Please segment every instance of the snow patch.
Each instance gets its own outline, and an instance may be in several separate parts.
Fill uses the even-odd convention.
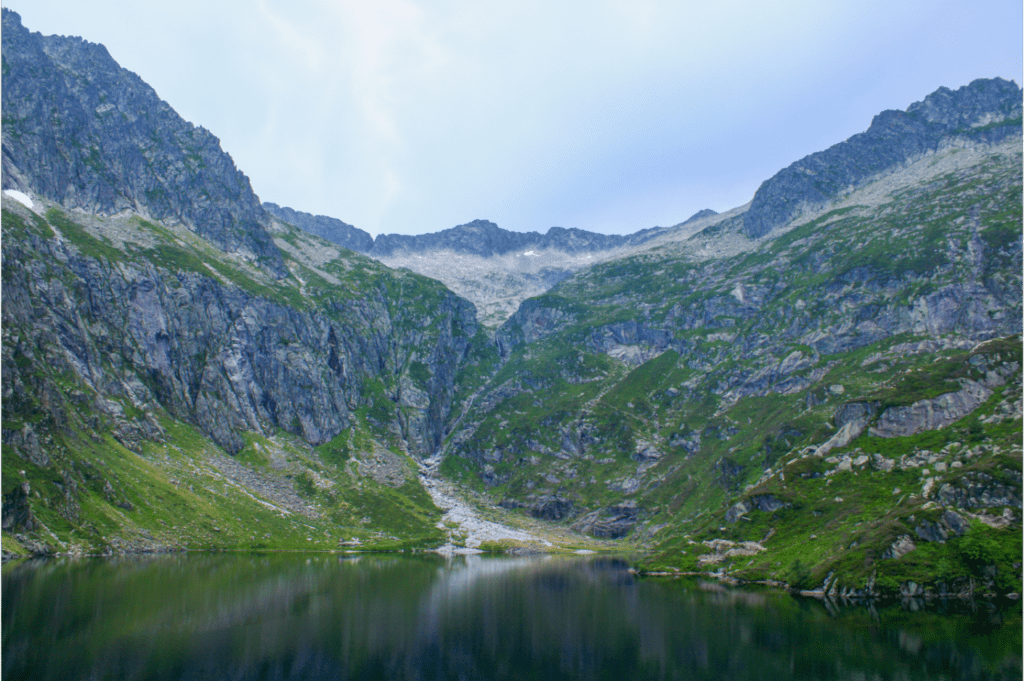
[[[17,201],[22,204],[30,210],[34,210],[34,204],[30,196],[25,193],[18,190],[7,189],[3,191],[3,194]]]

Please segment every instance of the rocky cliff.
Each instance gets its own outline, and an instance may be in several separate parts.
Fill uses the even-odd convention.
[[[137,75],[120,67],[103,46],[83,40],[28,32],[15,12],[3,9],[3,123],[3,187],[41,195],[65,207],[81,209],[92,214],[111,215],[130,210],[153,220],[180,222],[225,251],[237,253],[279,275],[285,275],[281,257],[267,230],[268,218],[247,179],[209,131],[186,122]]]
[[[353,226],[331,217],[320,215],[314,215],[286,207],[282,207],[270,202],[264,202],[263,207],[274,216],[303,230],[333,243],[357,252],[364,253],[370,252],[374,244],[374,239],[370,234]]]
[[[351,425],[356,409],[372,406],[382,429],[393,428],[412,452],[429,455],[440,442],[454,387],[454,378],[477,330],[473,306],[430,281],[415,275],[393,273],[360,256],[319,263],[319,276],[288,256],[294,275],[279,282],[259,278],[259,270],[237,272],[238,263],[218,259],[214,251],[178,246],[163,227],[138,219],[96,222],[91,230],[75,223],[54,207],[43,217],[12,205],[12,230],[5,226],[4,263],[19,263],[5,269],[4,323],[6,372],[3,389],[14,405],[33,401],[44,389],[19,368],[19,361],[38,363],[89,388],[97,409],[103,410],[104,400],[122,400],[147,413],[159,408],[198,427],[231,453],[242,449],[244,432],[272,433],[280,428],[314,445],[323,444]],[[316,294],[296,279],[317,276],[325,278]],[[113,231],[121,232],[123,251],[108,243]],[[52,406],[57,420],[68,407],[59,400]]]

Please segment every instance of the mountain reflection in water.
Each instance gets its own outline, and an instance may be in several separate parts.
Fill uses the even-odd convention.
[[[782,593],[724,588],[716,582],[635,580],[621,559],[544,556],[511,558],[374,555],[360,556],[199,554],[109,559],[52,560],[3,566],[2,665],[3,679],[378,679],[966,679],[1021,678],[1021,609],[1018,603],[991,604],[979,602],[895,603],[882,607],[794,599]]]

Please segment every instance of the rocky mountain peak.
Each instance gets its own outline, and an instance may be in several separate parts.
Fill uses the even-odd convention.
[[[942,86],[922,101],[911,104],[907,109],[907,113],[923,118],[928,121],[952,130],[977,127],[1021,116],[1021,89],[1012,81],[1008,81],[1001,78],[978,79],[954,91]]]
[[[954,91],[942,87],[905,111],[887,110],[875,116],[869,129],[823,151],[812,154],[792,164],[764,182],[758,189],[744,218],[743,229],[749,237],[760,238],[808,209],[816,208],[882,174],[891,172],[915,159],[950,145],[995,144],[1011,136],[1021,136],[1022,91],[1016,83],[997,78],[977,80]]]
[[[706,218],[713,217],[719,214],[718,212],[711,209],[702,209],[680,224],[685,225],[701,219]]]
[[[209,131],[185,121],[137,75],[119,66],[104,47],[84,40],[29,32],[15,12],[3,9],[2,49],[4,68],[2,103],[4,114],[2,128],[3,188],[35,193],[64,206],[106,216],[129,210],[154,219],[183,224],[224,250],[238,254],[279,275],[286,272],[280,254],[266,230],[269,220],[247,179]]]

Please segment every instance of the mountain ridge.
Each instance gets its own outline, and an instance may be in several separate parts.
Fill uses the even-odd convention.
[[[575,228],[550,227],[546,233],[505,230],[489,220],[478,219],[440,231],[416,235],[394,234],[381,234],[375,238],[366,232],[335,218],[307,213],[265,201],[262,206],[276,217],[342,246],[377,258],[442,250],[487,257],[507,254],[518,250],[539,249],[552,249],[574,254],[605,250],[644,243],[671,228],[652,227],[625,235],[608,235]],[[693,220],[717,214],[709,209],[703,209],[679,225],[685,225]]]
[[[916,157],[971,140],[993,144],[1018,133],[1021,124],[1022,90],[1014,82],[996,78],[991,80],[979,79],[954,91],[941,87],[921,101],[911,104],[905,111],[887,110],[875,116],[868,129],[823,151],[811,154],[786,167],[764,182],[756,192],[743,222],[745,234],[754,238],[762,237],[797,215],[804,206],[820,206],[869,179],[892,170]]]
[[[22,26],[19,14],[3,7],[3,110],[3,188],[32,192],[47,197],[64,206],[107,216],[132,210],[152,219],[179,221],[227,251],[236,252],[282,276],[284,272],[281,257],[267,230],[269,221],[247,179],[209,131],[186,122],[137,75],[119,66],[104,47],[78,38],[39,35]],[[40,166],[39,158],[50,162]]]

